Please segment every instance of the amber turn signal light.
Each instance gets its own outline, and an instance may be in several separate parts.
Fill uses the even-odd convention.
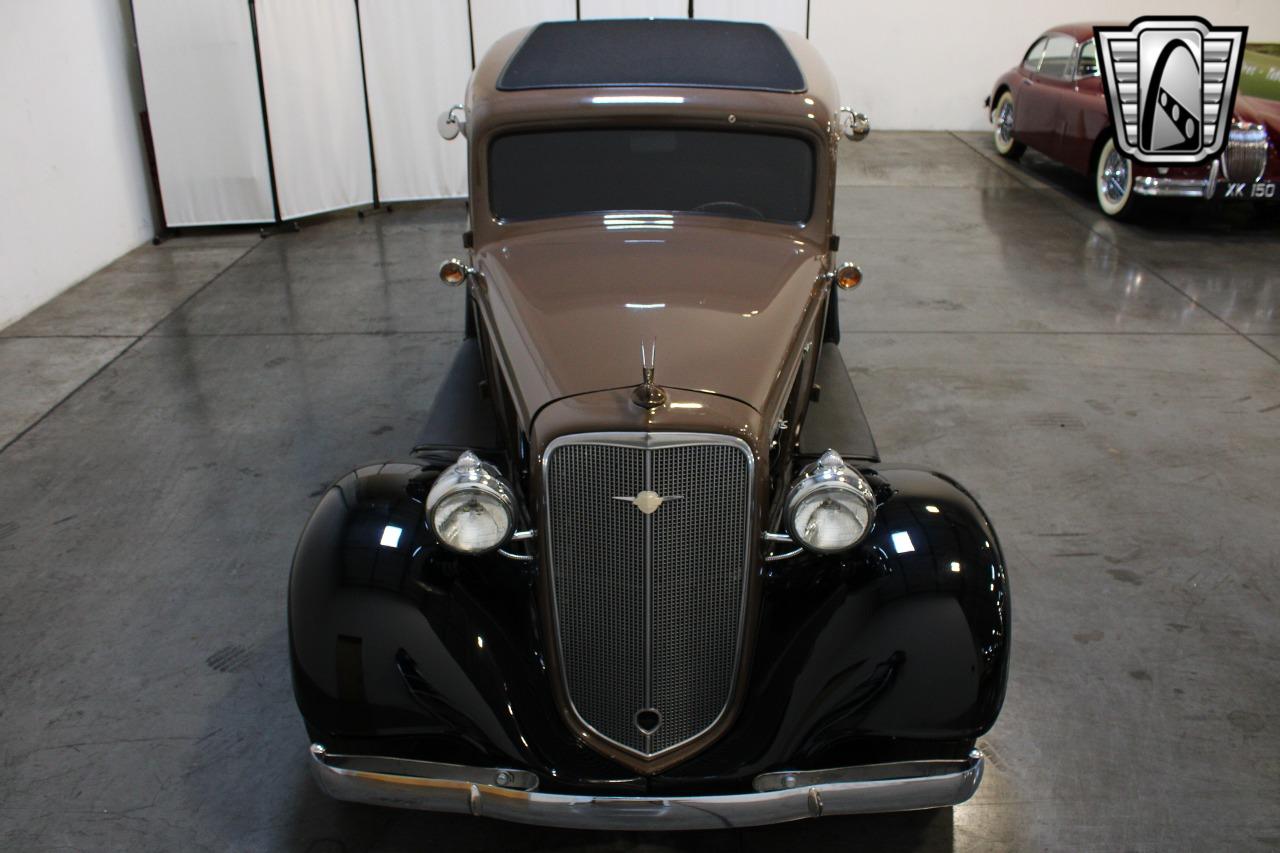
[[[468,266],[458,259],[449,259],[441,264],[439,271],[440,281],[449,286],[457,286],[463,283],[472,272]]]
[[[848,262],[843,264],[836,270],[835,277],[835,283],[840,287],[844,289],[850,289],[856,287],[861,283],[863,276],[861,269],[854,263]]]

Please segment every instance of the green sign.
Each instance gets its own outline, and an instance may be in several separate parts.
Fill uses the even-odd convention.
[[[1246,95],[1280,101],[1280,44],[1249,44],[1244,51],[1239,86],[1239,92]]]

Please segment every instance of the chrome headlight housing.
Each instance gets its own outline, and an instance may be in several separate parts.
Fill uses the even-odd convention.
[[[846,464],[835,450],[827,450],[817,462],[805,468],[788,493],[785,509],[786,522],[791,538],[798,544],[811,551],[819,553],[834,553],[853,547],[865,537],[874,519],[875,497],[868,483],[856,470]]]
[[[429,491],[425,501],[427,524],[443,546],[460,554],[477,555],[492,551],[506,544],[513,532],[515,520],[515,501],[512,489],[493,466],[483,462],[473,452],[465,451],[455,464],[443,470]]]

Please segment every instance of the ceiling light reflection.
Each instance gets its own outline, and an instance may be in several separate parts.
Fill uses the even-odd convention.
[[[591,101],[596,104],[679,104],[685,102],[685,98],[681,96],[637,95],[609,95],[607,96],[592,96]]]
[[[382,533],[380,544],[384,547],[393,548],[397,548],[403,532],[402,528],[392,525],[386,525]]]

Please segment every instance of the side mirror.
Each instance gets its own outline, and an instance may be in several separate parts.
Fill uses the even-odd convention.
[[[855,111],[850,107],[841,107],[839,111],[841,131],[846,138],[856,142],[861,141],[869,135],[871,128],[869,120],[865,114]]]
[[[464,105],[458,104],[450,107],[439,116],[437,123],[437,128],[441,137],[446,140],[451,140],[455,138],[461,133],[465,135],[466,131],[466,111]]]
[[[852,262],[845,262],[828,274],[833,282],[842,289],[851,289],[856,287],[863,281],[863,274],[859,266]]]
[[[452,258],[442,263],[439,268],[439,277],[442,283],[448,286],[453,287],[460,285],[477,275],[476,270],[470,267],[459,259]]]

